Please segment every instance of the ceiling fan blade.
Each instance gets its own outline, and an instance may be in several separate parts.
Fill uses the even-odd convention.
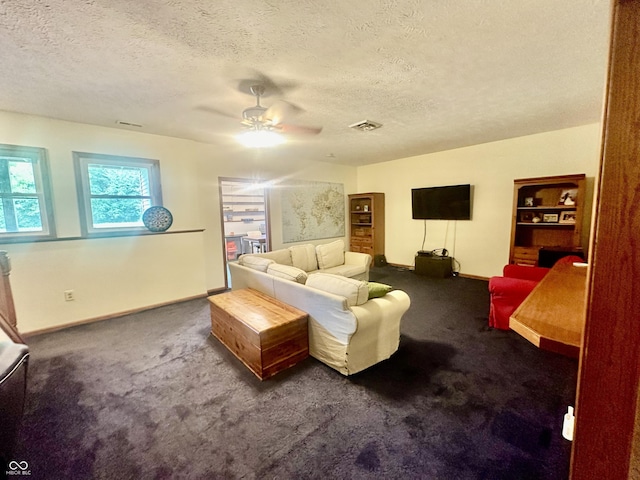
[[[322,132],[323,127],[317,127],[297,125],[285,124],[280,124],[276,126],[278,130],[283,133],[299,134],[316,135]]]
[[[196,109],[202,111],[226,117],[228,118],[239,119],[239,116],[235,114],[231,114],[222,110],[217,109],[212,107],[204,106],[197,106]]]
[[[305,111],[301,108],[289,102],[279,100],[270,106],[266,111],[264,115],[265,118],[272,122],[273,125],[279,125],[284,121],[300,113]]]
[[[257,70],[251,70],[248,76],[238,82],[237,90],[246,94],[251,94],[251,86],[256,85],[260,85],[264,86],[265,90],[263,97],[267,97],[274,96],[278,97],[282,96],[287,92],[297,88],[297,84],[290,81],[275,81],[263,73]]]

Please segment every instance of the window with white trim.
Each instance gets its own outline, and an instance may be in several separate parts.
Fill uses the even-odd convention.
[[[162,206],[159,163],[157,160],[79,152],[73,152],[81,220],[81,224],[83,235],[125,232],[146,231],[141,216],[150,206]]]
[[[25,237],[42,238],[55,237],[55,232],[49,175],[48,161],[45,149],[41,148],[0,144],[0,240],[20,239]]]

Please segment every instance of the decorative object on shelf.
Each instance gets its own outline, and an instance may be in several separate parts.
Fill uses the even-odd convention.
[[[559,215],[556,213],[544,213],[542,221],[545,223],[557,223],[559,219]]]
[[[142,220],[147,229],[153,232],[164,232],[172,225],[173,219],[171,212],[163,206],[152,206],[145,211],[142,216]]]
[[[369,207],[368,205],[364,205],[363,209],[366,213],[367,212],[369,211]]]
[[[519,221],[522,223],[531,223],[533,220],[533,212],[520,212],[520,217]]]
[[[576,204],[576,199],[578,192],[578,188],[573,188],[571,189],[566,189],[562,191],[559,202],[560,205],[565,205],[572,206]]]
[[[559,223],[564,224],[575,224],[576,222],[576,212],[574,211],[561,211],[560,216]]]
[[[524,199],[524,206],[527,207],[533,207],[534,205],[534,197],[527,197],[525,198]]]
[[[537,223],[541,222],[541,218],[537,215],[534,215],[531,221],[533,222],[531,223]]]

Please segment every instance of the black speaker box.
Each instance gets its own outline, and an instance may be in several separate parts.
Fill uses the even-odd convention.
[[[452,276],[452,257],[430,256],[416,255],[415,260],[415,273],[417,274],[435,278],[446,278]]]

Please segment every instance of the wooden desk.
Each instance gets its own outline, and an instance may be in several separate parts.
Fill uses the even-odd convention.
[[[586,285],[587,267],[577,267],[570,263],[561,263],[555,265],[511,316],[509,327],[540,348],[575,357],[579,356],[585,319]]]
[[[244,244],[242,253],[257,253],[262,253],[266,252],[266,235],[262,235],[259,237],[243,236],[242,239],[243,245],[245,242],[248,246],[248,252],[244,252]]]

